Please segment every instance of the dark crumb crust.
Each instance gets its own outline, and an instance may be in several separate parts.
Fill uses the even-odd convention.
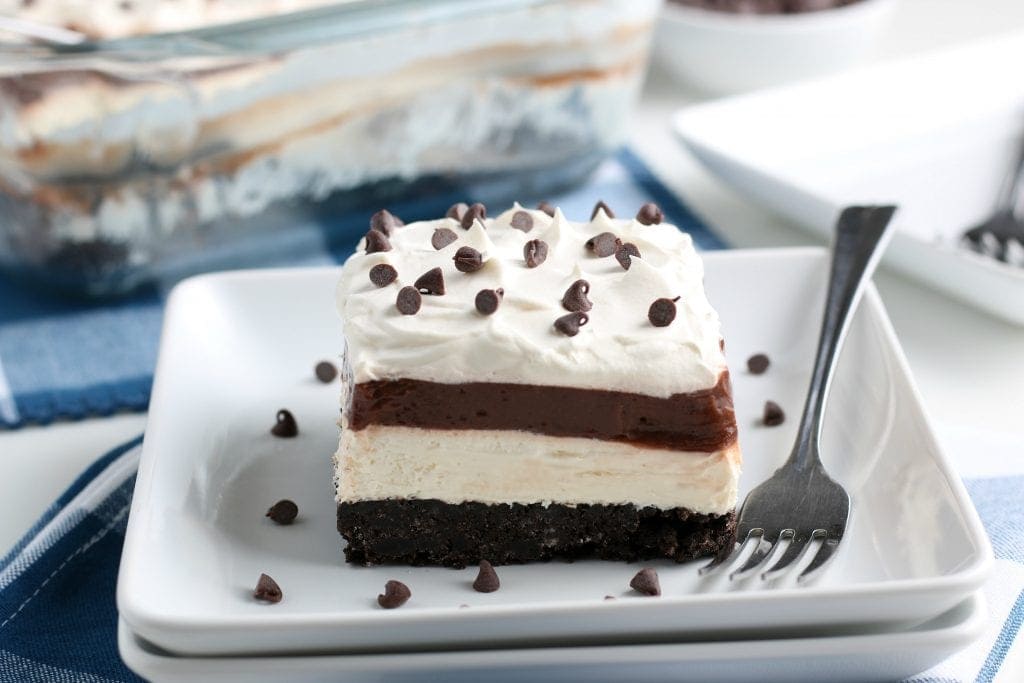
[[[347,562],[368,565],[391,563],[414,565],[437,565],[462,568],[486,559],[495,565],[566,559],[633,560],[667,558],[682,562],[713,554],[732,540],[735,532],[735,513],[708,516],[682,508],[663,510],[651,507],[640,508],[630,505],[593,505],[489,504],[474,502],[451,504],[435,500],[380,500],[338,504],[338,530],[349,543],[344,550]]]

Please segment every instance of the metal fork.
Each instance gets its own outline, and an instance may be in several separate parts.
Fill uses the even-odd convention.
[[[703,575],[737,562],[751,545],[755,547],[743,564],[729,575],[732,581],[748,577],[773,560],[775,564],[761,573],[762,580],[771,580],[781,576],[812,547],[812,540],[822,540],[812,560],[799,575],[798,582],[802,584],[817,575],[833,557],[843,537],[849,517],[850,500],[846,490],[826,473],[819,456],[821,426],[833,370],[857,303],[891,235],[890,221],[895,211],[894,206],[867,206],[846,208],[839,217],[832,253],[831,271],[820,338],[809,389],[794,448],[787,462],[768,479],[749,493],[740,509],[736,539],[742,539],[742,544],[728,543],[711,562],[699,571]],[[780,541],[789,541],[782,552]]]
[[[1011,167],[1000,189],[994,213],[984,221],[964,233],[963,238],[968,247],[980,253],[1010,264],[1024,266],[1024,144],[1022,144],[1015,165]]]

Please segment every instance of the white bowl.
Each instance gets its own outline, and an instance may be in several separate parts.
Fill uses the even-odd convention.
[[[735,14],[690,7],[671,2],[665,3],[658,26],[655,51],[658,62],[677,78],[711,93],[735,93],[825,74],[852,66],[869,55],[891,16],[896,0],[862,0],[853,4],[838,8],[798,14],[778,15]]]

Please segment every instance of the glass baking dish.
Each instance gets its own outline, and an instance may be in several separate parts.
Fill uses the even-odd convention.
[[[91,295],[117,294],[149,281],[173,279],[197,271],[263,263],[315,241],[350,245],[365,229],[368,215],[385,204],[408,201],[414,220],[443,209],[452,198],[499,202],[539,198],[580,182],[622,142],[645,69],[651,30],[661,0],[356,0],[288,14],[185,31],[90,41],[71,47],[4,44],[0,70],[0,269],[63,289]]]

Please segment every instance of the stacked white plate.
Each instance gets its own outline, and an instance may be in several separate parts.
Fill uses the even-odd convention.
[[[673,125],[681,140],[710,171],[743,195],[763,203],[803,227],[826,236],[841,208],[852,204],[891,203],[900,207],[894,221],[896,233],[885,259],[890,265],[940,291],[1015,324],[1024,326],[1024,266],[1007,264],[964,248],[960,236],[993,213],[999,191],[1024,145],[1024,81],[1018,74],[1024,59],[1024,33],[1017,31],[1004,37],[873,66],[831,77],[688,107],[677,114]]]
[[[501,591],[481,595],[470,588],[476,569],[357,567],[344,564],[335,523],[331,459],[337,441],[338,386],[319,384],[310,374],[316,360],[338,357],[343,341],[333,300],[337,269],[242,272],[198,277],[179,286],[169,302],[149,421],[118,586],[122,656],[133,670],[153,681],[456,679],[638,680],[758,678],[766,680],[894,679],[924,670],[968,644],[982,629],[985,608],[977,593],[992,564],[991,548],[962,486],[936,442],[880,299],[870,288],[854,321],[837,373],[823,436],[824,463],[853,496],[852,521],[836,562],[815,585],[797,589],[791,581],[730,583],[725,576],[698,579],[697,564],[656,563],[664,594],[643,598],[627,587],[638,566],[608,562],[555,563],[500,567]],[[705,255],[707,290],[723,321],[745,461],[741,496],[785,460],[794,437],[795,418],[774,429],[758,425],[762,404],[769,398],[797,416],[809,377],[818,323],[829,257],[822,249],[718,252]],[[410,585],[413,598],[397,611],[377,608],[376,596],[391,577]],[[295,525],[280,528],[264,518],[265,509],[282,497],[297,501],[301,514]],[[278,605],[257,603],[250,594],[261,571],[276,578],[285,596]],[[293,411],[301,431],[296,439],[275,439],[268,433],[277,409]],[[761,377],[742,372],[743,360],[757,351],[769,354],[773,367]]]

